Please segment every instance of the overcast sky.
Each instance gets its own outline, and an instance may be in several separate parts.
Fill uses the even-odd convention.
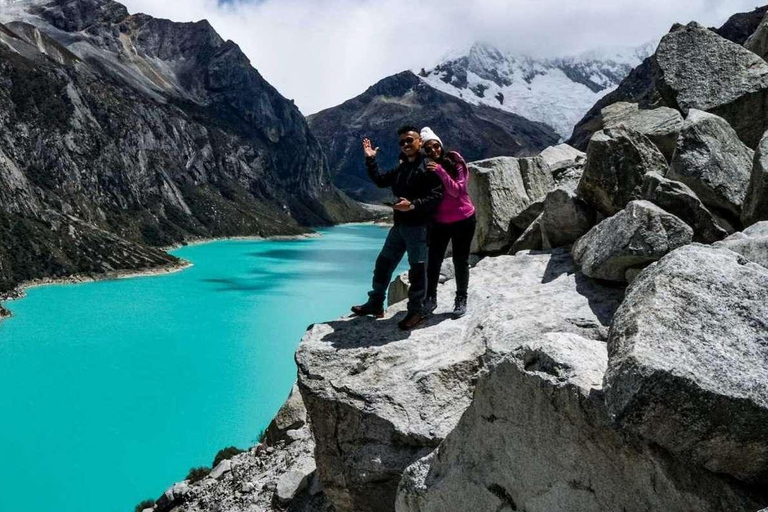
[[[759,0],[423,0],[233,0],[226,2],[215,0],[121,0],[132,13],[140,12],[177,21],[208,19],[221,35],[238,43],[264,77],[285,96],[294,100],[305,115],[339,104],[360,93],[382,78],[402,70],[433,66],[451,49],[464,48],[476,41],[484,41],[512,51],[541,56],[554,56],[579,52],[597,47],[635,45],[660,38],[674,22],[697,21],[707,26],[719,26],[733,13],[753,10]]]

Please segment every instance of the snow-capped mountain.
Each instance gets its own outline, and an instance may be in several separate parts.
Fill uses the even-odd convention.
[[[558,58],[540,59],[504,52],[486,44],[476,43],[463,55],[447,58],[433,69],[416,71],[423,81],[435,88],[474,104],[482,104],[514,113],[531,120],[546,123],[552,127],[564,138],[569,137],[574,126],[601,97],[615,89],[624,77],[654,51],[657,43],[653,42],[638,47],[595,50],[572,56]]]

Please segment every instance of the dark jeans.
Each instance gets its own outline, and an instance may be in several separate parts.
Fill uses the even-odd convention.
[[[369,302],[382,306],[394,271],[400,262],[404,254],[408,254],[410,286],[408,296],[408,312],[421,312],[426,292],[427,231],[426,225],[415,226],[395,225],[390,230],[383,246],[376,261],[373,278],[372,290],[369,294]]]
[[[456,295],[466,297],[469,280],[469,260],[470,248],[476,226],[476,217],[473,215],[466,219],[448,224],[434,223],[430,231],[429,242],[428,275],[428,282],[427,295],[436,296],[441,267],[449,241],[452,241],[452,250],[457,290]]]

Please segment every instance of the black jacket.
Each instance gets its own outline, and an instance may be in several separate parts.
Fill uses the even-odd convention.
[[[400,164],[394,169],[387,171],[380,171],[375,158],[366,158],[366,165],[370,179],[380,188],[391,187],[393,193],[396,198],[402,197],[407,199],[416,207],[412,210],[404,212],[394,211],[394,223],[405,225],[423,225],[431,222],[434,213],[443,196],[443,183],[436,174],[425,167],[423,157],[419,154],[414,162],[409,162],[405,156],[401,156]]]

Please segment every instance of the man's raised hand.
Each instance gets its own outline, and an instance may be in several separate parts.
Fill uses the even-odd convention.
[[[368,158],[372,158],[376,156],[379,149],[378,147],[372,149],[372,145],[370,139],[364,138],[362,143],[364,155]]]

